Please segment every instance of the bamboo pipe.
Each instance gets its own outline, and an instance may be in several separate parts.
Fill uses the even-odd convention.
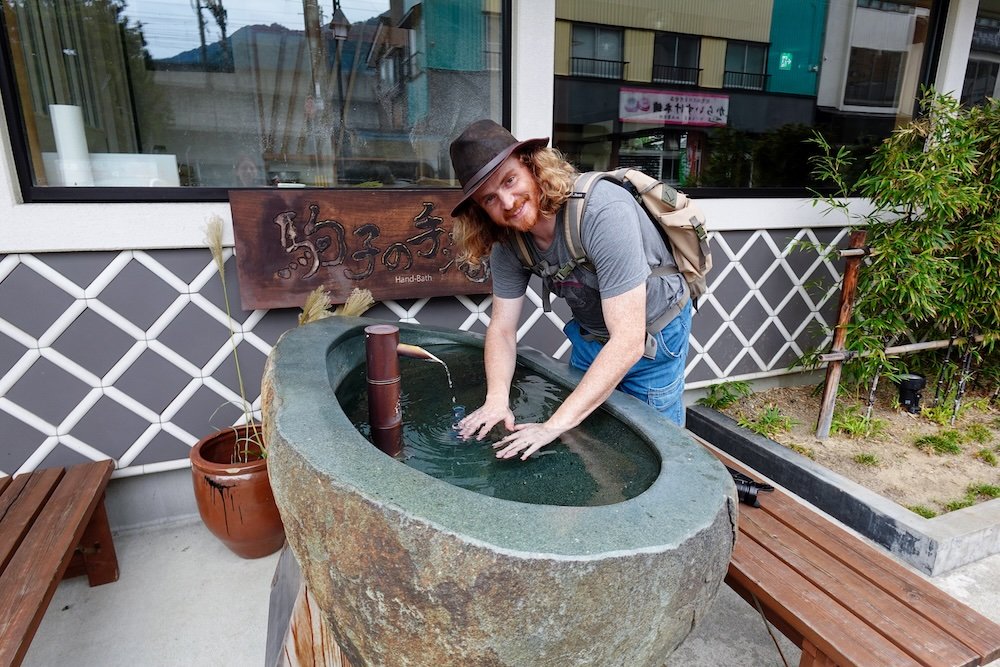
[[[979,343],[985,341],[989,336],[984,334],[975,336],[971,338],[960,337],[952,339],[944,340],[921,342],[888,347],[883,351],[886,356],[893,356],[922,351],[945,348],[951,345],[963,345],[970,342]],[[819,355],[819,362],[839,362],[858,357],[871,356],[872,352],[858,352],[846,351],[833,351]]]
[[[400,356],[424,360],[439,361],[435,356],[418,346],[399,343],[399,328],[388,324],[378,324],[365,327],[366,373],[370,423],[374,445],[391,456],[398,456],[403,450],[402,431],[402,418],[400,402],[401,392]]]
[[[374,444],[381,450],[391,456],[396,456],[402,452],[402,419],[400,402],[401,382],[397,349],[399,338],[399,329],[393,325],[379,324],[365,327],[366,367],[366,374],[369,408],[369,420]]]

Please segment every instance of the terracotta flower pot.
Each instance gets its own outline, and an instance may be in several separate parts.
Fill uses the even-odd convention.
[[[238,556],[245,558],[258,558],[276,552],[284,543],[284,530],[273,496],[268,476],[266,460],[260,457],[260,447],[250,446],[251,461],[232,463],[235,449],[245,444],[247,426],[227,429],[206,436],[192,448],[190,455],[194,493],[201,517],[207,528]]]

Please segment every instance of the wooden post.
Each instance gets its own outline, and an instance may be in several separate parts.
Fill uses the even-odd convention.
[[[837,324],[834,330],[831,348],[832,353],[843,352],[846,338],[847,327],[850,321],[856,291],[859,267],[864,255],[851,254],[846,260],[839,303]],[[843,361],[837,360],[828,362],[816,433],[817,439],[824,440],[829,436]],[[849,249],[859,249],[863,247],[867,231],[859,230],[851,233],[849,241]]]

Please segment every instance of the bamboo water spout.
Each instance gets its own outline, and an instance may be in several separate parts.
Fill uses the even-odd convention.
[[[398,456],[402,451],[402,417],[400,405],[401,381],[399,362],[400,356],[423,360],[441,362],[437,357],[418,346],[399,343],[399,328],[385,323],[365,327],[366,371],[370,424],[374,445],[391,456]]]

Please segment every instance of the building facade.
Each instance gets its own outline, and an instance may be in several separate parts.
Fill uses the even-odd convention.
[[[446,145],[466,123],[484,116],[506,123],[518,137],[547,137],[582,169],[635,166],[682,187],[700,199],[713,231],[716,266],[695,320],[686,379],[691,390],[725,379],[754,379],[788,373],[801,353],[824,342],[836,303],[839,266],[824,251],[843,243],[846,222],[811,206],[807,141],[814,130],[861,153],[913,115],[919,87],[928,83],[973,103],[996,92],[1000,11],[995,0],[753,0],[686,3],[675,0],[383,0],[322,6],[317,0],[258,2],[54,2],[4,3],[0,141],[0,427],[8,436],[0,457],[2,474],[111,456],[121,477],[187,468],[187,450],[202,435],[241,417],[221,283],[204,240],[205,221],[215,214],[229,221],[228,190],[246,187],[455,187]],[[489,317],[488,296],[385,300],[371,316],[483,332]],[[236,311],[243,376],[258,379],[268,351],[283,331],[295,325],[297,309]],[[568,311],[543,312],[539,289],[532,289],[519,340],[562,360],[569,348],[561,333]],[[239,292],[229,232],[228,292]]]

